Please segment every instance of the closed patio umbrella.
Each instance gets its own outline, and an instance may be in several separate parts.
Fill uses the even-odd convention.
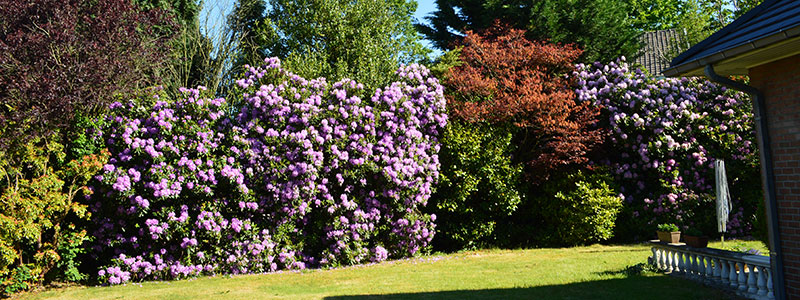
[[[717,223],[718,227],[718,232],[722,233],[722,240],[724,243],[724,234],[727,230],[726,226],[731,208],[730,195],[728,187],[725,169],[725,165],[723,160],[716,160],[714,164],[715,168],[716,194]]]

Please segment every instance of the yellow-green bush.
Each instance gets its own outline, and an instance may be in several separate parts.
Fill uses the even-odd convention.
[[[74,259],[81,250],[80,246],[87,237],[85,231],[79,229],[71,222],[76,219],[85,219],[87,215],[86,206],[73,201],[76,195],[89,193],[84,185],[102,166],[108,157],[107,152],[87,155],[67,161],[67,155],[63,145],[52,139],[45,140],[40,138],[19,146],[0,152],[0,290],[0,294],[8,294],[27,289],[41,282],[47,274],[53,270],[59,270],[57,277],[69,280],[77,280],[81,279]]]

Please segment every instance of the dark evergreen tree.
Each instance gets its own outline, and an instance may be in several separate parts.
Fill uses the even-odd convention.
[[[501,0],[480,1],[472,0],[436,0],[439,9],[426,18],[431,25],[417,24],[418,30],[441,49],[453,49],[455,45],[454,41],[459,40],[465,30],[481,31],[491,26],[497,19],[516,28],[528,30],[527,37],[532,40],[546,40],[559,43],[574,43],[585,50],[580,61],[609,61],[621,56],[634,56],[640,48],[638,38],[639,32],[633,25],[633,19],[628,15],[629,7],[626,1],[602,0],[543,0],[535,1]]]

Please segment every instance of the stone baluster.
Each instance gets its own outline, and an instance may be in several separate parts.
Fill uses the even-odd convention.
[[[769,272],[769,271],[766,267],[760,266],[758,268],[758,275],[757,284],[758,288],[757,295],[761,296],[765,296],[767,294],[766,281],[766,277],[765,273]]]
[[[769,299],[775,299],[774,293],[773,290],[773,282],[772,277],[771,270],[769,270],[766,272],[767,278],[767,286],[768,290],[767,297]]]
[[[683,256],[684,267],[682,273],[686,276],[691,276],[692,271],[692,267],[691,256],[689,253],[685,253],[684,251]]]
[[[696,266],[695,272],[696,276],[696,279],[700,280],[704,277],[705,271],[705,267],[703,263],[703,256],[700,254],[694,254],[696,262],[695,266]]]
[[[698,279],[703,280],[701,279],[705,278],[705,271],[704,256],[700,254],[698,254],[697,257],[697,271]]]
[[[724,266],[726,266],[727,265],[718,258],[714,258],[713,260],[714,264],[714,273],[713,277],[715,281],[723,283],[724,282],[722,273],[723,274],[727,274],[723,272],[725,271]]]
[[[736,268],[736,263],[732,261],[728,261],[729,272],[728,275],[728,280],[729,284],[732,288],[736,288],[738,285],[737,275]]]
[[[737,262],[738,267],[739,265],[739,270],[737,278],[738,284],[738,290],[742,291],[746,291],[748,289],[747,285],[746,274],[745,276],[746,267],[745,269],[746,264],[742,262]]]
[[[697,258],[698,266],[697,273],[700,280],[701,280],[705,278],[705,258],[703,255],[699,254],[698,253]]]
[[[671,249],[667,249],[663,250],[666,251],[664,255],[664,262],[666,262],[667,268],[667,272],[671,272],[674,268],[675,260],[675,253],[674,251],[673,253]]]
[[[724,259],[720,259],[721,270],[720,279],[722,283],[722,284],[726,285],[730,283],[729,280],[729,272],[730,274],[729,265],[729,261],[728,261]]]
[[[698,275],[700,280],[704,280],[707,277],[706,272],[706,259],[708,258],[701,254],[698,254]]]
[[[758,256],[731,256],[723,255],[719,256],[711,253],[688,251],[680,247],[652,247],[652,262],[659,270],[670,273],[682,275],[706,283],[714,282],[737,290],[739,294],[750,298],[761,299],[774,299],[773,282],[771,271],[769,267],[769,258]]]
[[[684,267],[682,272],[684,276],[691,277],[692,273],[692,265],[691,254],[689,253],[685,253],[684,251],[683,255]]]
[[[675,266],[675,261],[674,257],[675,253],[671,250],[667,250],[666,261],[667,259],[667,272],[672,273],[675,269],[674,264]]]
[[[665,250],[660,248],[659,248],[657,253],[656,254],[656,266],[657,264],[659,270],[663,270],[662,271],[667,269],[666,263],[663,262],[665,262],[664,259]]]
[[[758,290],[757,285],[756,279],[757,273],[757,269],[755,265],[750,264],[749,267],[749,272],[747,278],[747,288],[748,286],[747,292],[752,294],[756,294]]]
[[[654,247],[651,249],[652,253],[652,265],[655,267],[660,270],[660,263],[658,254],[660,250]]]
[[[685,276],[690,274],[690,264],[689,255],[688,253],[680,252],[681,256],[680,263],[681,261],[681,267],[680,274],[684,275]]]

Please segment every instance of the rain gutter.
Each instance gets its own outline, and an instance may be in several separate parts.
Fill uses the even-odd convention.
[[[761,38],[750,40],[736,46],[713,53],[690,61],[682,62],[663,71],[664,75],[669,77],[687,73],[697,69],[715,63],[746,53],[751,52],[755,50],[760,49],[800,36],[800,25],[795,27],[782,30]]]
[[[763,93],[754,87],[737,82],[716,73],[712,64],[705,64],[705,75],[712,80],[735,90],[741,91],[750,95],[753,101],[753,108],[757,141],[760,152],[762,183],[765,188],[765,199],[767,206],[766,212],[768,221],[768,231],[770,247],[770,261],[772,273],[774,295],[776,300],[786,300],[783,263],[778,217],[778,212],[774,172],[771,144],[768,128],[765,100]]]

